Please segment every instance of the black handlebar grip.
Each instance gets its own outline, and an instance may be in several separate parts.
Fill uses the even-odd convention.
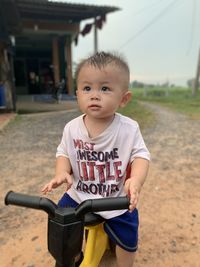
[[[128,209],[130,204],[128,197],[119,197],[115,198],[108,198],[96,199],[92,200],[92,211],[100,211],[107,210],[105,211],[113,210]]]
[[[39,209],[40,207],[40,197],[25,195],[27,194],[16,193],[12,191],[8,192],[5,198],[5,204],[8,205],[10,204],[19,206],[28,207],[36,209]]]
[[[104,211],[115,210],[128,209],[130,204],[129,198],[125,196],[126,197],[106,198],[98,199],[94,199],[86,200],[80,204],[79,205],[75,210],[76,216],[79,217],[84,216],[86,213],[91,212]]]
[[[34,196],[26,195],[27,194],[16,193],[12,191],[9,191],[5,197],[5,204],[8,205],[10,204],[18,206],[26,207],[34,209],[42,210],[46,212],[51,216],[54,216],[55,214],[55,210],[57,207],[57,205],[53,202],[50,200],[46,198]]]

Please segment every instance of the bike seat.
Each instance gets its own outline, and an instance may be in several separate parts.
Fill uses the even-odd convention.
[[[84,221],[84,225],[87,226],[91,226],[99,224],[103,222],[104,221],[104,217],[103,219],[100,215],[92,213],[87,213],[85,216]]]

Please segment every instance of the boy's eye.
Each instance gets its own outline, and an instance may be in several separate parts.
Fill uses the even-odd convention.
[[[104,92],[109,92],[111,90],[107,87],[105,86],[101,88],[101,91]]]
[[[91,87],[87,86],[86,85],[83,89],[83,91],[88,92],[91,90]]]

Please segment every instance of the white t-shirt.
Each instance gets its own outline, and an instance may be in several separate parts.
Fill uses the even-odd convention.
[[[61,142],[57,149],[56,157],[61,156],[69,158],[72,168],[74,181],[72,186],[67,192],[73,200],[79,203],[87,199],[92,199],[110,197],[125,196],[124,189],[124,183],[130,174],[130,165],[134,159],[139,157],[150,160],[150,154],[144,142],[137,122],[116,112],[114,119],[111,124],[107,127],[105,131],[95,138],[90,138],[87,130],[83,121],[84,115],[78,117],[67,123],[64,129]],[[99,212],[98,214],[107,219],[118,216],[125,212],[125,210],[118,210],[112,211]]]

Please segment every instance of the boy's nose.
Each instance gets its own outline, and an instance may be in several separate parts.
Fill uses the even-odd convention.
[[[94,91],[93,93],[92,91],[91,98],[93,100],[99,100],[100,98],[100,92],[98,91]]]
[[[92,96],[91,99],[92,100],[100,100],[100,97],[96,96]]]

